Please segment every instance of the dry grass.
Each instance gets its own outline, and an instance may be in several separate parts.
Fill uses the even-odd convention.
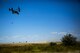
[[[54,53],[52,52],[57,53],[57,52],[62,53],[80,53],[80,45],[74,46],[66,46],[68,47],[61,45],[61,43],[58,44],[57,42],[56,45],[50,45],[50,43],[12,43],[10,44],[0,44],[0,53]]]

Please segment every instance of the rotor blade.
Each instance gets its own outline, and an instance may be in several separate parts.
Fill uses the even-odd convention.
[[[18,7],[19,12],[20,12],[20,8]]]

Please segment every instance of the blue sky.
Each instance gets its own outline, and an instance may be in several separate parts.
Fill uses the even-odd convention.
[[[0,41],[1,43],[10,42],[26,42],[24,41],[33,42],[41,42],[60,41],[60,39],[65,35],[63,34],[70,33],[71,33],[79,39],[80,35],[80,2],[77,2],[77,0],[72,1],[68,1],[56,0],[58,1],[50,0],[51,1],[47,0],[0,0]],[[19,5],[19,8],[20,6],[21,11],[19,15],[15,14],[13,14],[7,9],[12,8],[17,9]],[[13,21],[13,25],[12,23]]]

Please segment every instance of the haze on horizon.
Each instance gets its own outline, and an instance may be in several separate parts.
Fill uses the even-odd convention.
[[[77,0],[67,0],[69,1],[65,0],[66,1],[60,0],[56,0],[58,1],[52,0],[38,0],[40,1],[36,0],[0,0],[0,43],[15,42],[27,42],[25,41],[30,42],[48,42],[55,41],[53,42],[60,41],[60,39],[65,35],[63,34],[71,33],[80,40],[80,2]],[[9,8],[14,8],[14,9],[18,8],[18,6],[20,7],[21,11],[19,15],[15,14],[12,14],[9,10]]]

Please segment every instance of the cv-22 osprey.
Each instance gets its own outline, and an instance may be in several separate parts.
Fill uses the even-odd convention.
[[[12,11],[12,14],[18,14],[19,15],[20,10],[19,6],[17,9],[9,8],[9,11]]]

